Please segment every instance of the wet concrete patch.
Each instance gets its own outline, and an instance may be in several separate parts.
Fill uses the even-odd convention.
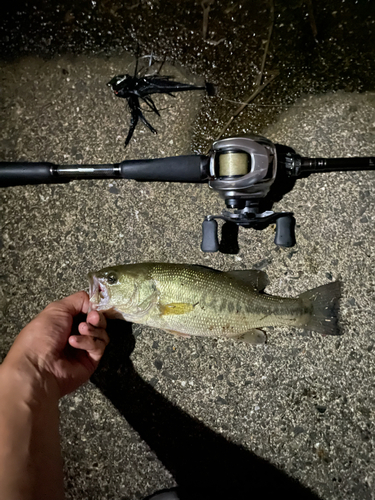
[[[63,164],[69,157],[71,162],[113,162],[135,157],[134,142],[142,140],[142,158],[189,152],[193,122],[199,110],[204,92],[198,91],[176,94],[175,98],[163,94],[154,96],[155,103],[160,110],[161,117],[146,111],[146,116],[158,131],[156,141],[149,140],[152,133],[141,124],[137,127],[134,139],[125,151],[124,143],[130,123],[131,116],[125,99],[116,98],[107,84],[113,76],[127,73],[134,74],[135,59],[125,52],[114,57],[62,56],[47,60],[31,56],[10,64],[2,63],[2,117],[8,124],[8,129],[1,132],[2,160],[52,161]],[[165,74],[185,83],[204,84],[201,78],[190,74],[178,67],[164,64],[161,75]],[[147,69],[149,60],[140,60],[140,70]],[[55,130],[62,129],[64,140]],[[151,144],[157,144],[157,149],[150,149]],[[152,66],[151,71],[157,70]]]
[[[222,437],[276,465],[324,498],[368,498],[374,472],[372,413],[374,409],[372,344],[374,287],[372,267],[374,242],[374,173],[319,174],[300,181],[274,208],[294,211],[297,219],[297,245],[292,252],[274,246],[272,227],[265,231],[239,230],[239,255],[203,254],[199,248],[203,215],[221,211],[222,201],[205,186],[117,181],[76,181],[67,185],[17,187],[2,189],[2,282],[5,299],[1,352],[3,357],[20,328],[48,302],[86,286],[86,272],[111,264],[151,260],[205,264],[220,269],[260,267],[270,275],[269,293],[294,296],[308,289],[338,278],[345,284],[341,310],[343,338],[324,338],[317,334],[276,328],[268,331],[268,345],[256,348],[238,343],[204,339],[178,340],[157,330],[134,325],[135,342],[125,326],[117,325],[109,360],[95,376],[96,389],[90,384],[61,402],[63,448],[67,481],[67,498],[125,497],[139,500],[150,492],[179,483],[188,488],[184,467],[183,437],[189,430],[196,439],[189,453],[189,463],[199,463],[199,444],[215,431],[210,445],[218,457],[227,449]],[[191,99],[195,98],[194,113],[199,108],[200,95],[181,96],[178,109],[170,107],[167,121],[157,120],[160,137],[140,129],[129,149],[123,153],[124,103],[111,96],[103,83],[119,66],[97,59],[60,59],[49,63],[48,74],[55,75],[46,81],[42,62],[5,67],[3,74],[9,76],[3,94],[2,138],[17,137],[16,143],[3,154],[3,159],[27,158],[73,163],[80,152],[83,161],[94,162],[177,154],[189,148],[188,130],[191,123]],[[295,148],[300,154],[326,156],[372,155],[375,114],[373,96],[345,93],[303,98],[265,133],[269,138]],[[248,461],[253,456],[231,447],[233,460]],[[171,145],[164,137],[177,127],[183,130]],[[31,82],[25,94],[18,90],[17,83]],[[157,415],[176,423],[163,427]],[[233,481],[231,468],[226,478],[228,486]],[[191,417],[202,424],[191,428]],[[355,223],[366,214],[368,223]]]
[[[245,495],[264,495],[264,487],[281,479],[271,466],[254,469],[253,451],[326,499],[372,499],[374,484],[374,330],[373,305],[375,286],[373,277],[374,219],[374,173],[359,173],[325,174],[297,181],[296,186],[274,209],[294,211],[297,221],[297,245],[292,251],[275,247],[273,228],[261,232],[239,229],[239,255],[203,255],[199,249],[203,216],[220,212],[224,204],[206,186],[114,181],[84,181],[58,186],[13,187],[1,191],[1,263],[2,358],[23,325],[50,301],[87,286],[86,272],[112,264],[151,260],[205,264],[222,270],[254,267],[266,270],[270,277],[269,293],[292,296],[332,280],[343,280],[342,338],[326,338],[313,333],[274,328],[268,331],[268,345],[255,349],[243,344],[203,339],[178,340],[159,331],[134,325],[131,332],[123,325],[117,325],[107,359],[91,383],[61,402],[63,447],[68,498],[117,498],[140,499],[156,490],[179,483],[195,498],[210,486],[226,493],[225,486]],[[204,150],[241,99],[251,92],[259,69],[270,19],[268,7],[252,5],[243,16],[238,2],[216,2],[211,8],[208,40],[201,39],[202,7],[196,2],[173,15],[159,2],[135,2],[131,5],[89,2],[46,13],[40,7],[33,16],[13,14],[31,24],[29,32],[3,30],[3,48],[18,44],[25,59],[1,65],[1,160],[47,160],[61,163],[114,162],[129,158],[151,158]],[[314,2],[319,41],[314,41],[306,3],[297,1],[287,6],[277,2],[275,24],[266,71],[277,69],[281,75],[233,125],[229,133],[262,132],[271,139],[295,148],[299,154],[315,156],[374,155],[374,100],[372,94],[344,93],[303,97],[272,126],[264,129],[301,94],[340,88],[370,90],[373,76],[371,9],[348,2]],[[160,98],[161,118],[151,117],[159,135],[155,136],[140,125],[128,150],[122,148],[130,117],[125,102],[115,98],[105,84],[110,77],[132,67],[135,59],[118,48],[130,47],[134,56],[139,40],[143,56],[154,50],[157,59],[180,62],[196,75],[170,67],[187,82],[205,79],[219,85],[216,98],[194,93]],[[34,30],[44,14],[43,30]],[[235,468],[224,469],[229,456]],[[103,51],[101,56],[76,54]],[[54,55],[71,50],[77,55]],[[109,19],[113,27],[102,30]],[[299,499],[308,493],[299,489]]]

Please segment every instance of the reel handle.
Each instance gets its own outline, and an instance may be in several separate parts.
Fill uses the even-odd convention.
[[[215,219],[205,219],[202,224],[202,237],[201,250],[204,252],[216,252],[219,250],[218,231],[218,225]]]
[[[276,233],[274,241],[275,245],[286,247],[290,247],[294,246],[296,242],[295,235],[295,225],[296,219],[291,215],[284,215],[286,216],[281,216],[277,218],[276,223]]]

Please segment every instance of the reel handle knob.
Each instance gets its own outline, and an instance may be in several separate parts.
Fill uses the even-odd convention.
[[[218,232],[218,225],[215,219],[205,219],[202,224],[202,237],[201,250],[204,252],[217,252],[219,249],[219,244],[217,230]]]
[[[280,216],[276,221],[276,233],[274,243],[279,246],[290,247],[294,246],[296,242],[295,235],[295,218],[291,215]]]

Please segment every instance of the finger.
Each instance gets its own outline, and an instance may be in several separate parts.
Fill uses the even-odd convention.
[[[89,356],[93,361],[98,362],[101,358],[105,350],[106,345],[104,341],[98,338],[90,336],[70,336],[69,339],[69,344],[76,349],[85,350]]]
[[[106,328],[107,324],[106,319],[102,313],[92,310],[94,311],[89,312],[87,316],[86,322],[89,323],[94,326],[100,328]]]
[[[109,342],[109,338],[107,333],[105,329],[103,328],[97,328],[87,323],[83,322],[78,326],[78,330],[81,335],[86,336],[88,335],[99,339],[105,342],[107,346]]]
[[[80,313],[84,313],[87,314],[89,307],[90,302],[89,301],[89,296],[85,291],[81,291],[76,293],[54,303],[57,306],[63,307],[65,311],[69,312],[72,316],[76,316]]]

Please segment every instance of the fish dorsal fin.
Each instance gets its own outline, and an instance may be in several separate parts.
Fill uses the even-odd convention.
[[[234,279],[243,283],[257,291],[263,291],[269,283],[269,281],[266,273],[262,271],[258,270],[236,270],[232,271],[229,271],[224,274]]]

